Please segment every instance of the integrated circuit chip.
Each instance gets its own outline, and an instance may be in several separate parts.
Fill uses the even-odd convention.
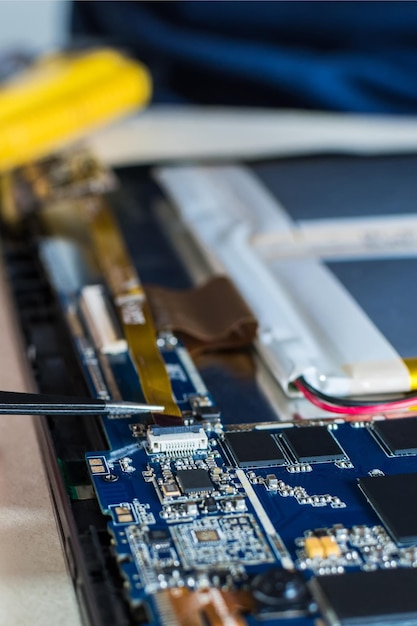
[[[195,538],[197,543],[208,543],[216,542],[220,541],[220,537],[218,531],[214,529],[203,529],[195,531]]]
[[[318,427],[312,426],[310,427],[297,427],[286,429],[282,436],[283,440],[298,461],[303,463],[333,461],[345,459],[347,457],[329,430],[325,427]]]
[[[417,542],[417,474],[398,474],[385,476],[367,477],[359,479],[359,485],[365,495],[381,520],[398,545],[406,545]]]
[[[157,546],[164,546],[170,543],[170,535],[168,530],[164,528],[156,528],[154,529],[150,529],[147,534],[147,539],[149,544]]]
[[[248,566],[258,564],[264,565],[275,561],[275,557],[272,552],[266,539],[254,517],[249,514],[240,514],[197,519],[188,523],[174,524],[171,529],[174,544],[181,559],[183,567],[197,569],[206,572],[212,569],[229,571],[232,564]]]
[[[180,488],[183,494],[206,492],[214,491],[214,486],[207,471],[198,467],[197,469],[192,469],[178,470],[176,475]]]
[[[339,575],[325,575],[312,579],[310,587],[322,613],[330,625],[351,626],[370,626],[388,624],[408,625],[417,623],[417,570],[413,569],[400,568],[388,570],[377,570],[370,572],[359,571],[346,573]]]
[[[417,454],[417,418],[407,418],[374,422],[372,430],[387,448],[392,455],[396,455]]]
[[[285,464],[285,458],[276,441],[268,431],[262,431],[252,430],[254,431],[232,432],[225,434],[225,440],[238,466],[243,467],[260,467],[280,465]]]

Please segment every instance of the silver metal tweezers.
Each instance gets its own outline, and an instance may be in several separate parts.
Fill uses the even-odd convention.
[[[123,401],[115,401],[67,396],[61,396],[38,394],[4,391],[0,391],[0,414],[19,415],[100,415],[111,417],[119,417],[150,412],[162,412],[165,407],[158,405],[150,405],[142,403]]]

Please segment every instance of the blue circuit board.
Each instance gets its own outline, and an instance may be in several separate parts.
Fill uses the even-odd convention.
[[[103,512],[112,518],[108,528],[114,537],[118,555],[126,559],[121,567],[129,583],[129,594],[133,601],[141,601],[163,587],[179,583],[169,578],[173,571],[183,571],[184,578],[231,574],[235,583],[240,580],[242,585],[254,576],[273,567],[280,567],[287,558],[308,578],[313,574],[338,574],[356,570],[373,571],[377,568],[415,567],[417,552],[409,546],[395,548],[390,536],[358,486],[358,479],[368,476],[408,475],[416,470],[416,456],[390,457],[374,435],[372,425],[344,423],[329,431],[328,427],[315,425],[311,428],[332,433],[345,454],[339,462],[323,461],[300,464],[293,461],[285,440],[287,427],[272,426],[267,430],[256,430],[276,442],[285,459],[283,464],[241,469],[227,443],[229,432],[208,432],[208,449],[191,455],[152,454],[146,435],[139,439],[136,448],[130,449],[128,457],[116,457],[113,451],[88,454],[88,463],[100,464],[90,466],[95,487]],[[309,540],[324,537],[329,540],[330,554],[309,545]],[[314,617],[292,617],[292,623],[314,624]],[[265,530],[265,514],[277,533],[274,538]],[[187,484],[194,472],[197,492],[187,491]],[[234,431],[248,441],[255,431]],[[312,437],[310,426],[291,425]]]
[[[275,423],[262,424],[262,415],[257,415],[258,423],[224,425],[214,402],[180,341],[172,339],[159,347],[170,377],[174,396],[186,419],[183,426],[168,427],[146,426],[135,418],[102,419],[109,449],[89,452],[85,457],[101,510],[109,518],[108,529],[113,541],[114,555],[125,581],[126,597],[132,607],[146,605],[147,623],[153,626],[169,623],[167,616],[185,611],[219,615],[226,612],[220,623],[247,624],[313,626],[321,616],[330,624],[355,624],[344,616],[343,598],[355,595],[359,603],[353,612],[358,624],[374,623],[375,609],[369,609],[355,586],[364,585],[351,574],[366,575],[375,596],[388,595],[396,580],[374,577],[402,573],[413,578],[417,567],[417,512],[413,492],[417,487],[417,423],[411,428],[417,418],[398,420],[400,438],[385,425],[390,420]],[[143,400],[138,375],[127,351],[105,357],[120,395],[127,400]],[[86,379],[94,396],[110,395],[100,360],[85,335],[74,338]],[[384,618],[387,614],[393,623],[417,623],[402,621],[401,609],[378,601]],[[73,307],[76,296],[62,299],[64,308]],[[394,608],[400,616],[392,619]],[[336,580],[336,591],[330,584]]]
[[[170,381],[174,400],[183,417],[152,415],[76,419],[70,415],[47,422],[74,515],[70,525],[64,506],[61,523],[71,571],[86,616],[98,623],[146,626],[417,626],[417,408],[392,419],[379,414],[357,422],[347,418],[310,420],[280,393],[263,357],[251,348],[200,355],[199,370],[177,336],[163,331],[154,338]],[[122,173],[121,192],[100,198],[115,182],[91,158],[58,158],[12,176],[13,213],[24,215],[22,235],[31,230],[32,211],[47,206],[34,230],[40,261],[61,306],[85,382],[93,398],[144,402],[147,397],[120,325],[120,318],[130,326],[147,322],[141,307],[147,296],[140,282],[180,289],[193,287],[183,260],[201,262],[182,231],[173,226],[165,198],[136,171]],[[72,388],[70,374],[78,374],[66,345],[60,354],[61,324],[52,324],[56,310],[44,288],[44,273],[34,281],[27,265],[32,250],[20,268],[20,252],[10,275],[19,277],[23,325],[32,349],[52,338],[54,346],[40,371],[45,380],[57,362],[58,384]],[[113,229],[106,204],[115,205],[124,235]],[[10,256],[20,249],[18,228],[11,240]],[[136,362],[151,366],[140,352],[135,344]],[[154,340],[151,324],[139,336]],[[279,421],[281,410],[295,418],[292,422]],[[375,310],[375,289],[365,293]],[[356,279],[350,285],[348,273],[341,277],[355,293]],[[54,494],[60,509],[61,482]],[[402,333],[407,354],[410,333]],[[59,368],[68,353],[71,366]],[[92,169],[92,185],[84,176]],[[76,542],[71,524],[79,530]],[[157,221],[163,211],[163,228]],[[86,385],[76,385],[82,394]],[[413,310],[409,317],[413,329]]]

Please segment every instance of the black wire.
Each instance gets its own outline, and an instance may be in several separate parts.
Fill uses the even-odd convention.
[[[347,398],[343,398],[331,396],[324,393],[309,384],[302,375],[297,380],[298,383],[312,394],[321,399],[336,406],[347,407],[360,407],[375,406],[379,404],[388,404],[410,399],[417,399],[417,393],[413,392],[404,394],[400,397],[388,400],[354,400]]]

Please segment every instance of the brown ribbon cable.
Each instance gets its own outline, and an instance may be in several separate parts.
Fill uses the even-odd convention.
[[[149,285],[144,287],[151,310],[155,326],[160,331],[176,331],[183,335],[185,345],[193,355],[205,352],[241,348],[250,345],[256,337],[257,327],[257,320],[229,278],[217,275],[204,284],[187,290],[176,290]]]

